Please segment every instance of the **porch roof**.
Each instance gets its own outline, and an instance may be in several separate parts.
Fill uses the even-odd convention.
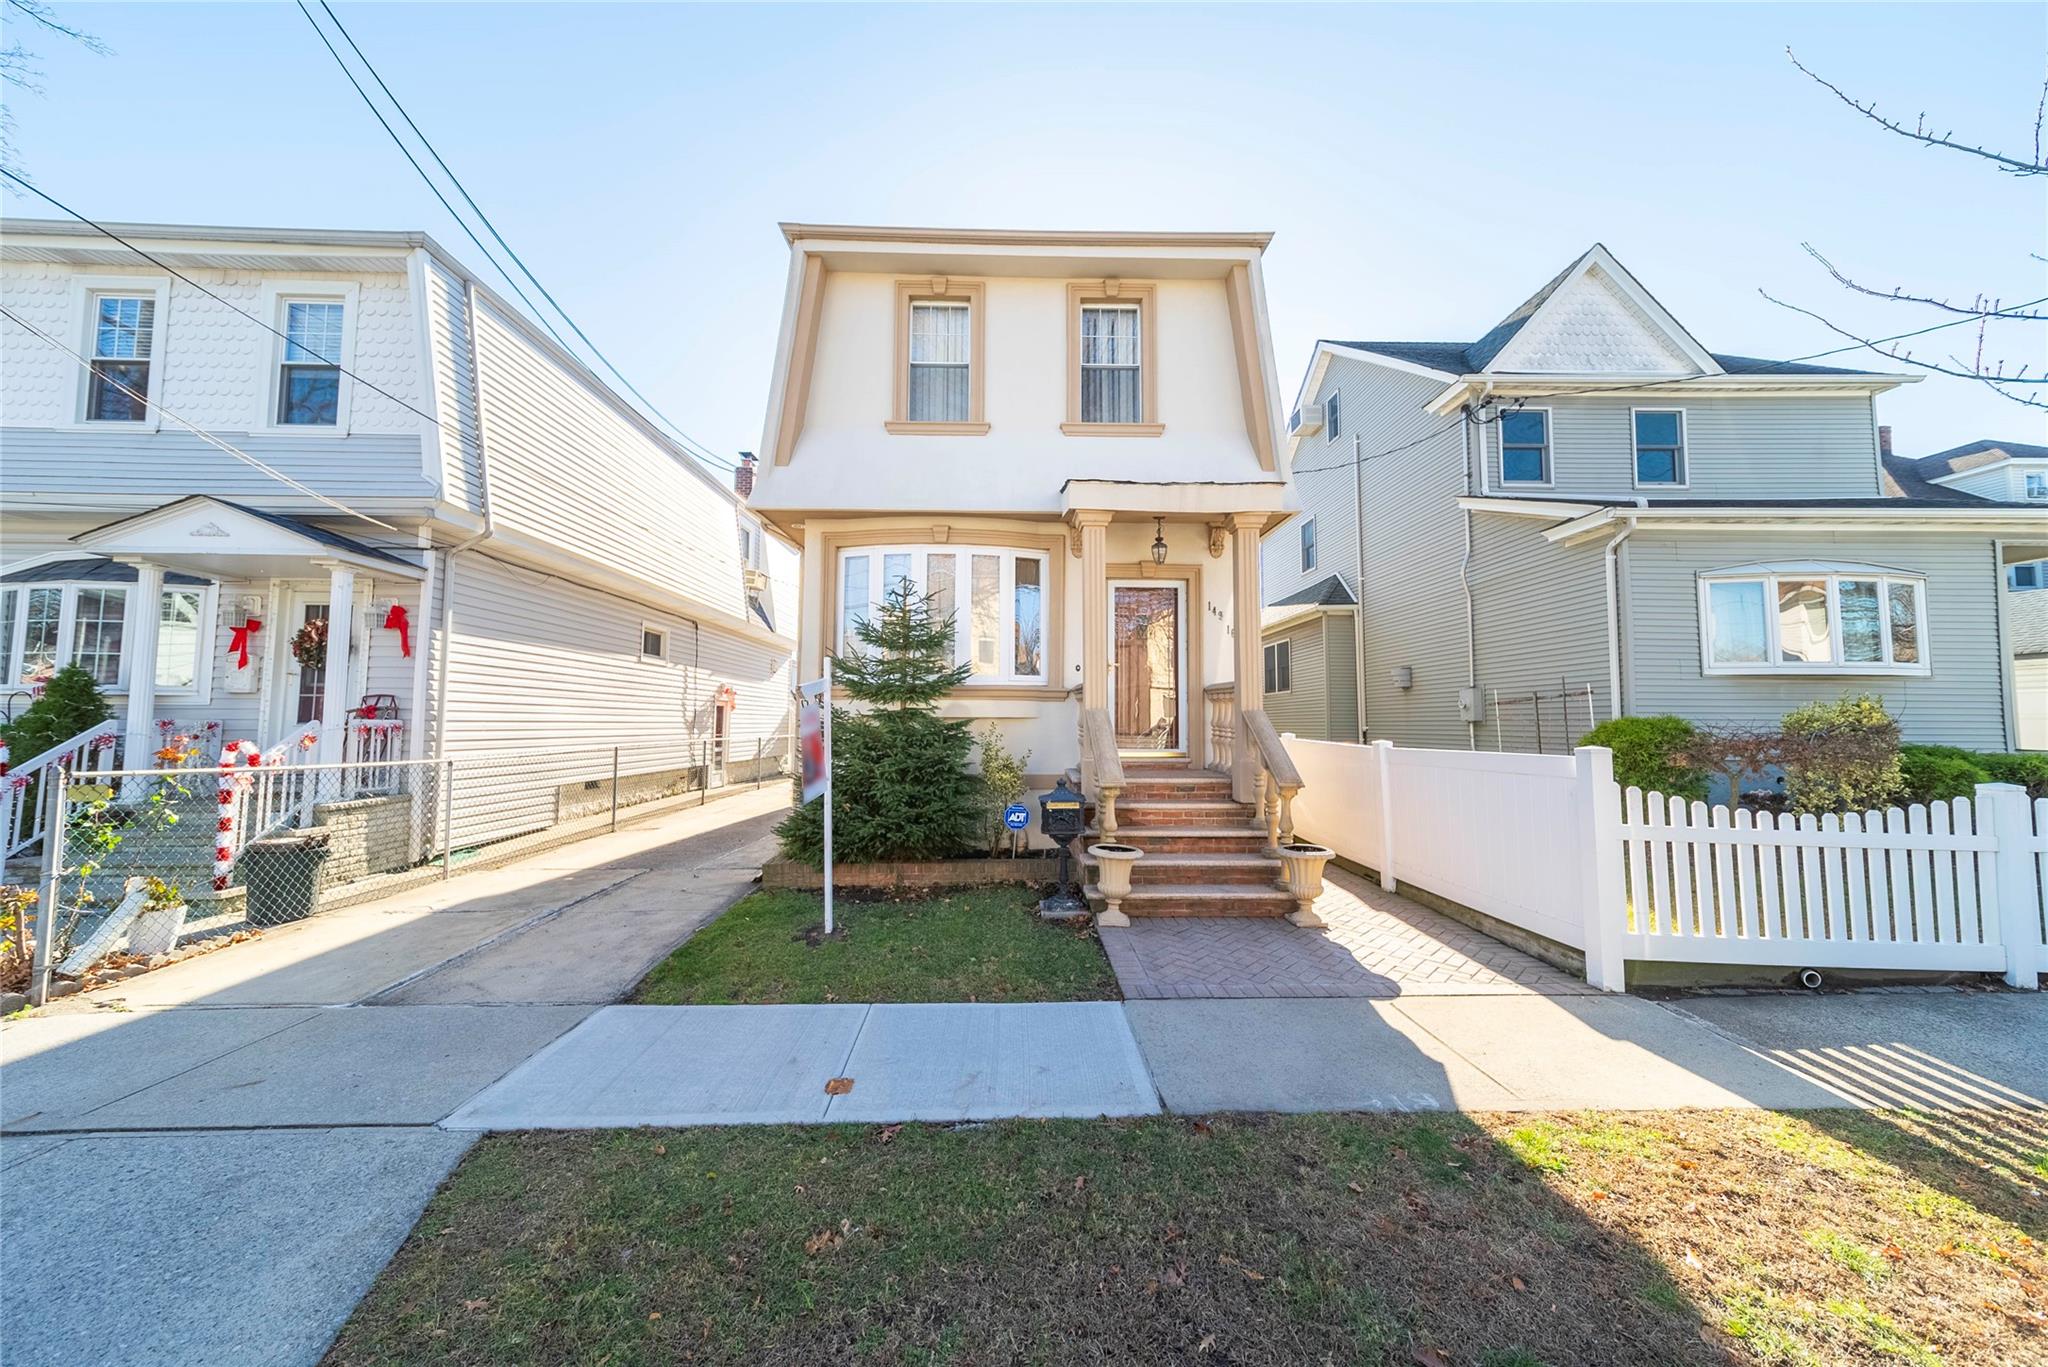
[[[50,560],[9,571],[0,576],[0,583],[11,585],[58,582],[135,583],[139,573],[135,566],[97,557],[83,557]],[[210,581],[198,576],[172,571],[165,574],[165,584],[175,586],[203,586]]]
[[[149,562],[209,578],[287,577],[305,574],[312,563],[337,563],[354,568],[418,578],[424,570],[388,551],[299,518],[205,495],[193,495],[73,537],[83,549],[119,560]]]

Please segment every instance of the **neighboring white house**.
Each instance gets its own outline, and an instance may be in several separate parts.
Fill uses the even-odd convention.
[[[89,668],[118,708],[127,762],[147,765],[164,729],[297,751],[327,759],[548,755],[493,812],[458,815],[458,839],[480,842],[556,819],[564,792],[593,784],[599,750],[667,746],[671,758],[646,765],[726,769],[788,724],[795,551],[762,529],[728,488],[424,234],[115,224],[110,230],[163,264],[79,224],[11,219],[0,242],[4,423],[0,428],[0,662],[16,713],[36,681],[68,662]],[[289,645],[316,618],[332,625],[326,666],[301,665]],[[356,725],[367,702],[379,725]]]
[[[804,545],[800,672],[815,678],[827,653],[848,650],[852,625],[904,579],[956,619],[957,657],[973,674],[944,704],[946,715],[996,724],[1042,786],[1073,766],[1089,781],[1134,757],[1232,769],[1230,788],[1248,800],[1259,764],[1242,723],[1262,716],[1258,623],[1258,530],[1290,508],[1261,269],[1267,234],[1113,233],[783,226],[791,261],[753,508]]]

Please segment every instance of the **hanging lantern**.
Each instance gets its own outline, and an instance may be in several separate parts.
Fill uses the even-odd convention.
[[[1151,558],[1156,565],[1163,565],[1167,562],[1168,548],[1163,535],[1163,517],[1155,517],[1155,538],[1151,545]]]

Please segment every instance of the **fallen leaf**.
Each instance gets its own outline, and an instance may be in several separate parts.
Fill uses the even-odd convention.
[[[1888,1243],[1881,1250],[1884,1256],[1895,1261],[1903,1261],[1905,1255],[1903,1250],[1895,1243]]]
[[[1191,1131],[1198,1135],[1207,1135],[1212,1132],[1212,1128],[1208,1122],[1199,1119],[1192,1122]]]
[[[1683,1254],[1683,1262],[1688,1266],[1696,1270],[1703,1270],[1703,1264],[1695,1252],[1689,1249]]]
[[[1697,1168],[1697,1163],[1691,1160],[1679,1159],[1676,1165],[1683,1170],[1693,1170]]]
[[[1185,1285],[1186,1279],[1187,1264],[1184,1260],[1180,1260],[1172,1267],[1162,1273],[1161,1280],[1164,1284],[1170,1287],[1180,1287]]]
[[[1517,1292],[1527,1292],[1528,1288],[1523,1279],[1518,1276],[1511,1276],[1510,1281],[1512,1288]]]
[[[1451,1367],[1451,1361],[1442,1350],[1432,1347],[1418,1347],[1412,1349],[1413,1360],[1422,1367]]]
[[[662,1312],[657,1311],[648,1313],[647,1318],[649,1322],[659,1322],[662,1318]]]
[[[812,1235],[806,1241],[804,1247],[806,1253],[813,1256],[829,1251],[843,1242],[843,1235],[831,1229],[824,1229]]]
[[[461,1308],[467,1312],[479,1312],[488,1308],[489,1303],[488,1299],[480,1298],[478,1299],[466,1299],[461,1302]]]
[[[847,1077],[835,1077],[827,1081],[824,1087],[825,1094],[836,1096],[850,1093],[854,1086],[854,1080]]]
[[[1243,1268],[1242,1270],[1245,1276],[1250,1280],[1256,1282],[1262,1282],[1265,1278],[1264,1274],[1250,1268]]]
[[[1075,1176],[1073,1183],[1073,1189],[1077,1192],[1081,1191],[1086,1187],[1087,1179],[1085,1175]]]
[[[886,1126],[879,1131],[877,1138],[880,1143],[886,1144],[892,1142],[903,1126],[898,1123]]]
[[[454,1227],[441,1227],[435,1232],[439,1235],[448,1235],[455,1232]]]
[[[1365,1194],[1365,1189],[1362,1184],[1356,1181],[1352,1181],[1347,1184],[1349,1190],[1356,1194],[1361,1196]]]
[[[1203,1336],[1197,1346],[1197,1351],[1205,1352],[1211,1349],[1215,1342],[1216,1337],[1214,1333],[1210,1333]]]
[[[665,1155],[667,1151],[665,1144],[657,1144],[654,1148],[655,1154],[659,1156]]]
[[[1169,1243],[1177,1241],[1185,1237],[1184,1233],[1177,1224],[1169,1221],[1162,1235],[1162,1242]]]

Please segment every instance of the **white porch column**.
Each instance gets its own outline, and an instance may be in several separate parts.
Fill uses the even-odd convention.
[[[136,561],[137,578],[126,612],[126,635],[123,650],[128,676],[128,708],[124,738],[123,767],[130,769],[154,768],[158,734],[154,717],[156,658],[160,633],[161,601],[165,575],[162,565]]]
[[[330,578],[327,657],[324,671],[322,720],[317,757],[319,763],[337,763],[343,760],[349,722],[351,669],[349,649],[354,612],[355,571],[344,565],[328,562]]]
[[[1112,707],[1108,686],[1109,672],[1110,633],[1107,570],[1106,530],[1112,514],[1104,511],[1083,510],[1072,514],[1080,534],[1082,570],[1081,578],[1082,614],[1082,706],[1085,711]]]
[[[1229,520],[1232,536],[1234,698],[1239,715],[1234,738],[1232,784],[1234,798],[1242,803],[1256,800],[1257,767],[1249,734],[1242,721],[1243,714],[1263,708],[1263,653],[1260,627],[1262,611],[1259,531],[1268,518],[1267,513],[1231,513]]]

